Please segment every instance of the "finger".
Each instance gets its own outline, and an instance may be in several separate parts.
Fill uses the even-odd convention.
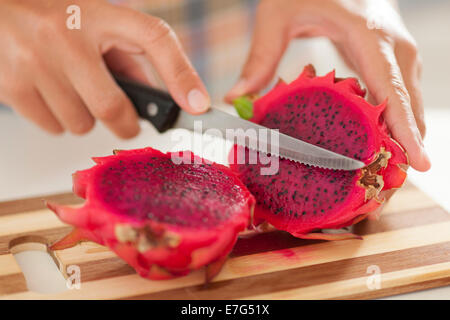
[[[276,16],[267,17],[267,10],[259,10],[256,17],[255,28],[253,34],[251,48],[245,64],[244,64],[240,78],[233,88],[229,91],[225,97],[225,101],[230,102],[234,99],[240,96],[251,93],[256,93],[265,87],[272,79],[282,56],[285,51],[289,41],[285,18],[281,17],[278,20]],[[281,14],[276,11],[272,11],[272,15]]]
[[[101,57],[94,53],[90,54],[86,54],[86,52],[76,52],[77,49],[73,48],[73,50],[64,58],[69,60],[63,65],[70,66],[77,65],[77,69],[66,69],[65,73],[87,107],[92,115],[103,122],[108,128],[118,136],[122,138],[130,138],[136,136],[139,131],[138,117],[130,101],[116,83],[109,72]]]
[[[37,125],[42,129],[52,134],[60,134],[64,132],[64,130],[62,126],[47,106],[42,98],[38,92],[35,88],[31,88],[28,90],[24,90],[23,93],[12,98],[10,103],[14,110],[19,114],[25,118],[31,121]]]
[[[390,42],[383,39],[375,38],[371,34],[372,38],[367,37],[365,42],[356,46],[355,41],[349,41],[349,45],[355,58],[358,70],[372,95],[378,103],[382,103],[387,97],[388,101],[387,107],[383,114],[389,128],[394,138],[406,149],[412,167],[420,171],[425,171],[429,169],[431,164],[423,146],[422,138],[417,126],[414,115],[411,108],[410,99],[406,88]]]
[[[117,38],[113,38],[106,41],[103,41],[100,50],[109,69],[113,71],[136,80],[136,81],[146,83],[155,88],[167,91],[167,88],[155,69],[150,62],[144,51],[141,47],[136,46]]]
[[[332,41],[334,45],[340,56],[344,62],[347,67],[353,71],[355,70],[355,67],[352,61],[348,52],[347,48],[341,44],[335,41]]]
[[[61,76],[55,75],[51,76],[43,72],[38,75],[37,87],[47,105],[58,120],[66,129],[75,134],[84,134],[90,131],[93,127],[95,122],[93,117],[90,113],[81,99],[67,80]]]
[[[406,43],[400,43],[396,48],[395,52],[405,85],[410,96],[411,105],[419,131],[420,131],[422,138],[424,138],[426,131],[424,116],[424,111],[421,87],[420,86],[420,76],[421,62],[418,56],[417,50],[413,44],[404,42]]]
[[[210,105],[210,99],[206,89],[203,83],[187,57],[175,34],[172,30],[163,20],[132,10],[110,6],[108,12],[106,12],[115,23],[112,25],[108,23],[102,27],[118,37],[131,42],[135,45],[141,46],[166,85],[173,98],[185,110],[192,113],[200,113],[206,111]],[[107,18],[103,21],[110,21]]]
[[[103,56],[104,59],[109,69],[115,73],[121,75],[139,82],[148,84],[148,80],[144,71],[142,67],[136,59],[131,55],[125,52],[116,49],[112,49]]]

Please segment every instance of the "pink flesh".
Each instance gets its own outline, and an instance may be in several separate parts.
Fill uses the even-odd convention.
[[[270,105],[259,123],[270,128],[279,128],[281,132],[344,155],[363,161],[372,158],[375,152],[373,138],[368,121],[361,111],[359,107],[354,105],[344,97],[325,88],[313,87],[298,92],[292,91]]]
[[[331,150],[369,163],[376,151],[368,120],[358,106],[354,105],[342,96],[326,88],[314,87],[298,91],[287,93],[267,107],[259,122],[263,125],[272,128],[278,128],[281,132]],[[336,171],[311,167],[280,158],[278,174],[273,176],[265,176],[258,174],[261,164],[236,166],[244,183],[259,201],[259,205],[268,210],[287,225],[293,221],[304,224],[322,220],[333,214],[339,213],[355,196],[356,181],[359,177],[359,171]],[[258,100],[254,108],[258,108]],[[246,150],[247,156],[250,151]]]
[[[267,176],[257,174],[261,165],[252,165],[240,166],[241,179],[247,186],[257,200],[259,198],[259,205],[267,209],[280,218],[287,222],[294,221],[299,223],[312,222],[324,218],[332,212],[338,212],[341,208],[346,206],[348,199],[353,193],[354,186],[359,174],[355,171],[346,171],[346,172],[315,168],[308,167],[288,160],[280,159],[279,166],[279,171],[277,175]]]
[[[246,200],[240,187],[235,184],[232,178],[211,164],[174,164],[169,157],[159,157],[143,154],[139,154],[132,156],[127,156],[126,160],[112,160],[100,166],[95,173],[95,178],[98,183],[94,183],[96,189],[92,190],[98,196],[96,200],[101,202],[111,212],[121,215],[125,215],[140,222],[146,219],[187,227],[204,228],[214,227],[231,218],[235,213],[240,211]]]

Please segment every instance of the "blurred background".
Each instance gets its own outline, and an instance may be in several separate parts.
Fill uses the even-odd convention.
[[[111,154],[113,149],[128,149],[149,146],[168,151],[173,144],[168,134],[160,135],[147,123],[142,123],[142,132],[134,139],[127,141],[117,139],[98,123],[93,131],[86,136],[78,137],[67,134],[56,137],[48,135],[15,114],[8,107],[0,107],[0,201],[70,191],[72,186],[71,175],[75,170],[88,168],[94,164],[89,157]],[[138,1],[128,1],[133,7],[164,18],[176,31],[199,73],[204,80],[216,106],[224,107],[223,96],[236,80],[248,50],[254,10],[257,0],[195,0],[190,7],[182,4],[187,1],[168,1],[160,0]],[[423,61],[423,74],[422,85],[428,131],[425,144],[433,165],[429,172],[422,174],[409,169],[409,179],[450,211],[450,194],[448,184],[450,173],[448,166],[450,155],[450,106],[446,94],[450,92],[450,39],[450,1],[438,0],[400,0],[399,5],[404,21],[417,42]],[[335,69],[338,77],[353,76],[340,59],[331,44],[324,38],[293,41],[278,70],[278,74],[287,81],[293,80],[307,63],[315,64],[319,76]],[[213,160],[224,162],[223,158]],[[123,1],[114,1],[121,5]]]

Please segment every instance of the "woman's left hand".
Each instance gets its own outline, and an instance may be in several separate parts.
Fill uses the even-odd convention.
[[[378,104],[388,98],[387,107],[383,115],[394,138],[399,141],[408,153],[411,166],[420,172],[430,169],[430,161],[425,151],[422,139],[425,133],[425,128],[422,98],[419,82],[421,65],[414,40],[406,29],[399,15],[388,1],[380,0],[355,1],[329,0],[286,0],[282,1],[262,0],[257,10],[255,27],[251,49],[240,79],[233,89],[226,96],[227,102],[241,95],[258,92],[271,81],[281,58],[291,39],[301,37],[326,36],[333,42],[349,66],[355,70],[366,84],[370,94]],[[382,21],[377,21],[374,17],[381,17]]]

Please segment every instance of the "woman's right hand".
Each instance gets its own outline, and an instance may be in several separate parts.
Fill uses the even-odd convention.
[[[201,80],[186,56],[174,32],[163,20],[123,7],[116,6],[101,0],[29,0],[25,1],[11,0],[0,0],[0,90],[0,100],[50,133],[60,133],[67,130],[75,134],[84,134],[92,128],[96,119],[101,121],[118,136],[125,138],[133,137],[139,132],[138,117],[128,98],[116,84],[108,69],[142,81],[147,80],[135,56],[140,54],[155,67],[173,97],[182,108],[192,113],[200,113],[207,110],[210,104],[209,96]],[[65,12],[71,4],[80,7],[80,29],[69,29],[65,24],[71,13]]]

